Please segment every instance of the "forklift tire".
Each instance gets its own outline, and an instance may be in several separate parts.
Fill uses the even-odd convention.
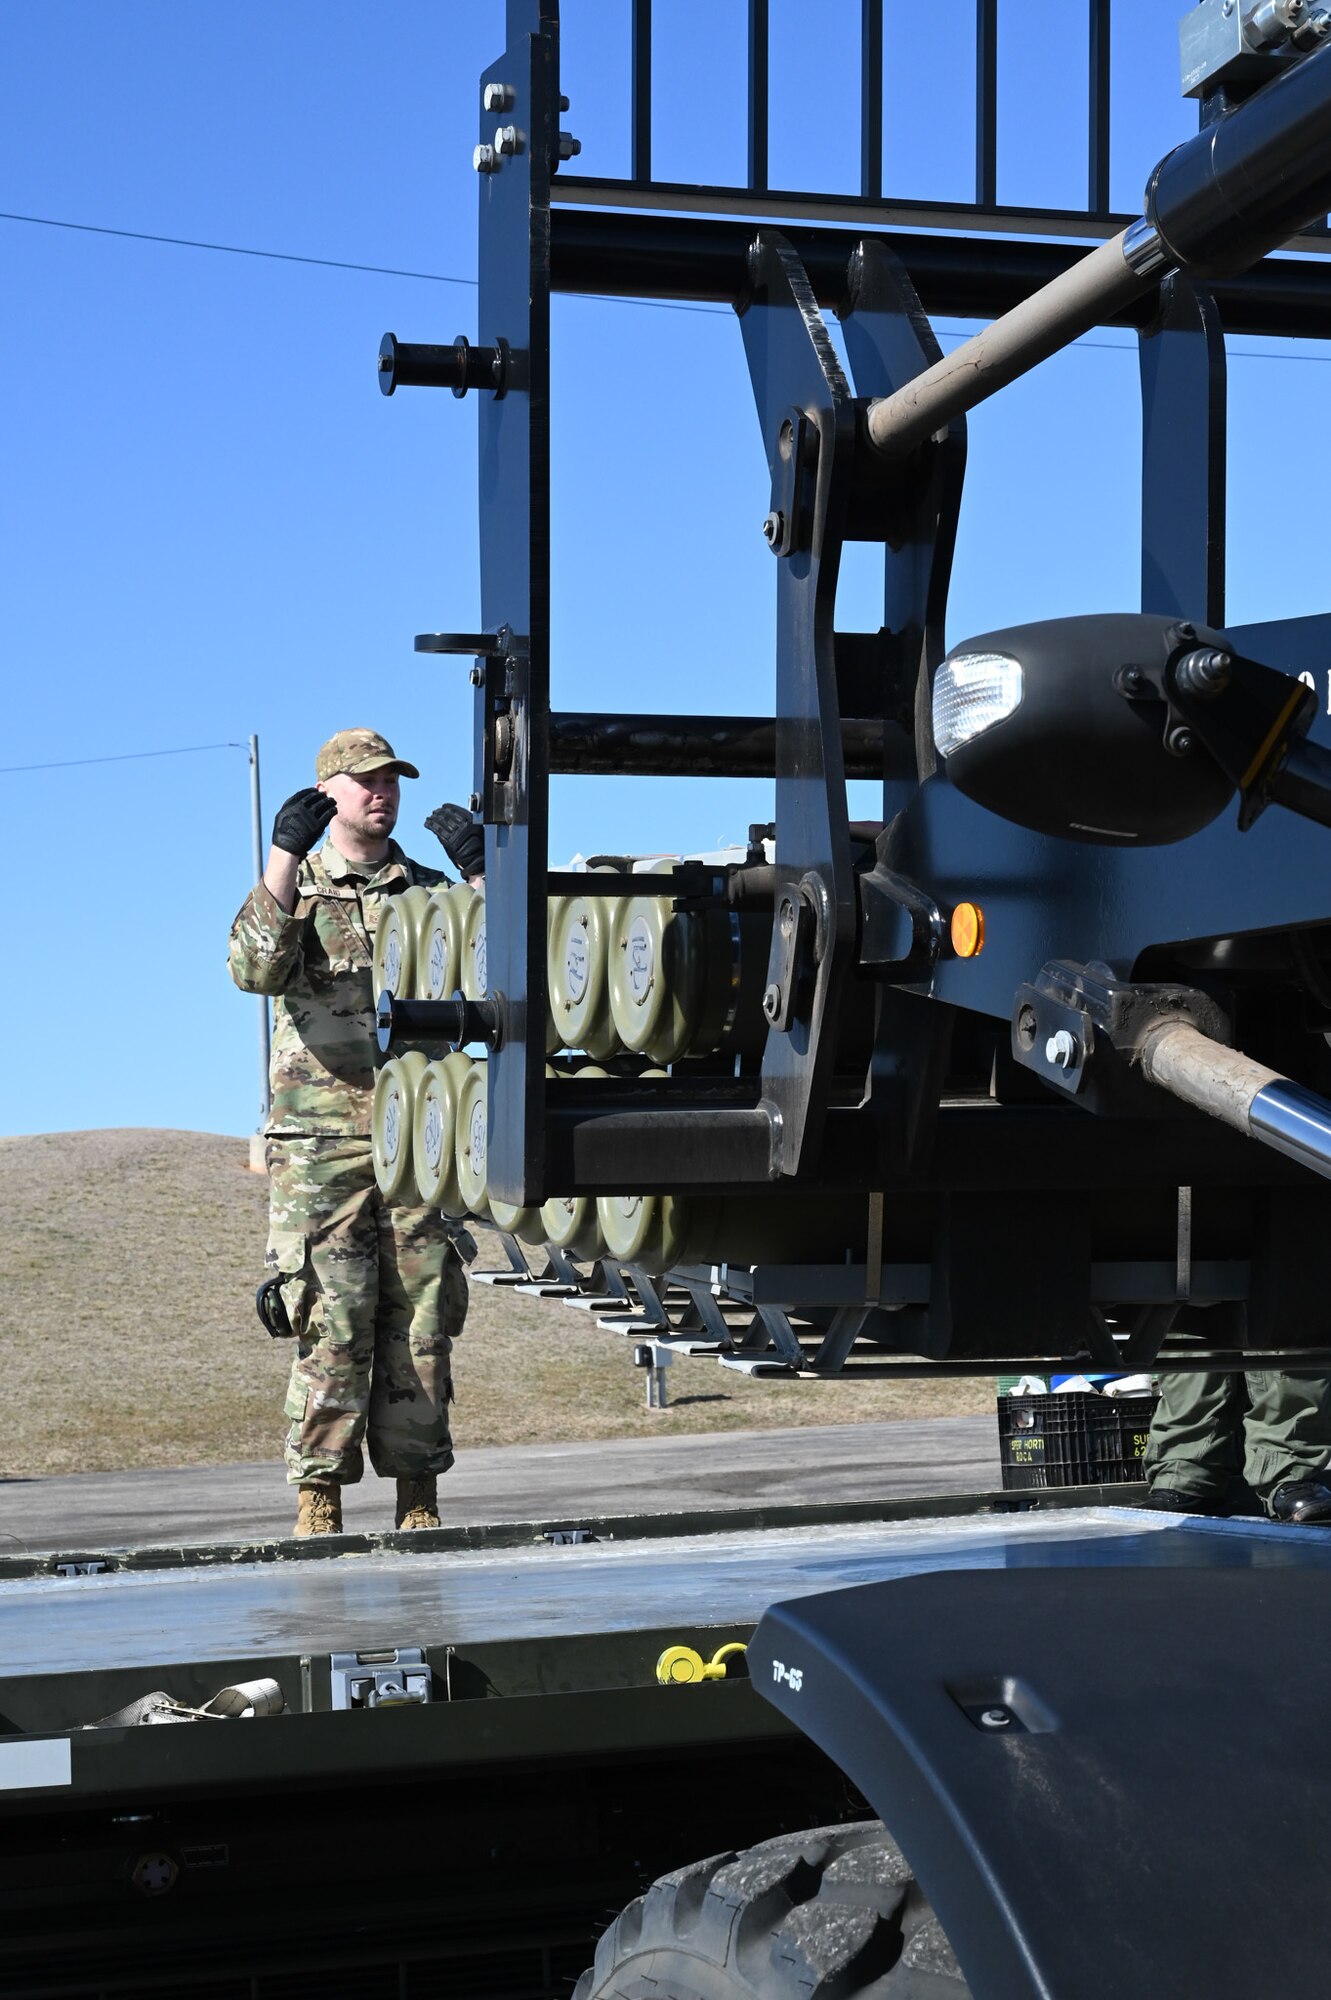
[[[575,1987],[574,2000],[834,2000],[969,2000],[969,1991],[946,1939],[899,1849],[878,1821],[780,1836],[741,1853],[722,1854],[665,1875],[620,1915],[598,1942],[594,1965]]]

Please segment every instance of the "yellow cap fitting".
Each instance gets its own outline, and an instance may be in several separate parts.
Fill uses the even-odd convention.
[[[659,1658],[656,1667],[656,1677],[661,1685],[682,1685],[708,1680],[724,1680],[727,1676],[727,1661],[732,1657],[743,1655],[748,1648],[741,1642],[731,1642],[718,1649],[710,1661],[704,1661],[700,1653],[691,1647],[680,1645],[667,1648]]]
[[[656,1670],[657,1681],[663,1685],[680,1685],[703,1680],[705,1672],[705,1664],[700,1654],[693,1648],[680,1645],[667,1648],[658,1659]]]

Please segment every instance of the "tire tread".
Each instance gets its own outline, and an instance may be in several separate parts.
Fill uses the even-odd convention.
[[[921,1894],[904,1856],[879,1821],[782,1835],[745,1851],[719,1854],[664,1875],[614,1921],[598,1943],[594,1966],[578,1983],[572,2000],[825,2000],[971,2000],[967,1986],[940,1923]]]

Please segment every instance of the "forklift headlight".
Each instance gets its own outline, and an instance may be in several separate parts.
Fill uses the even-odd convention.
[[[1013,715],[1023,699],[1023,673],[1020,661],[1005,652],[961,652],[944,660],[935,679],[932,701],[933,734],[939,754],[945,759],[965,743]]]
[[[1164,614],[1112,613],[1041,621],[979,635],[958,646],[939,666],[934,677],[932,713],[935,738],[947,783],[976,804],[1018,825],[1070,840],[1107,844],[1162,844],[1190,836],[1216,817],[1234,793],[1234,780],[1205,748],[1199,727],[1183,728],[1167,703],[1164,679],[1176,654],[1188,648],[1235,650],[1224,633],[1183,627]]]

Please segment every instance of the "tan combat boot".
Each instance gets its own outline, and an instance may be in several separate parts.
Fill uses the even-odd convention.
[[[340,1486],[317,1483],[302,1483],[298,1488],[298,1512],[294,1533],[297,1538],[326,1534],[341,1534],[343,1530]]]
[[[435,1474],[399,1476],[396,1481],[397,1505],[395,1525],[400,1531],[440,1527],[440,1522],[437,1503],[437,1482]]]

